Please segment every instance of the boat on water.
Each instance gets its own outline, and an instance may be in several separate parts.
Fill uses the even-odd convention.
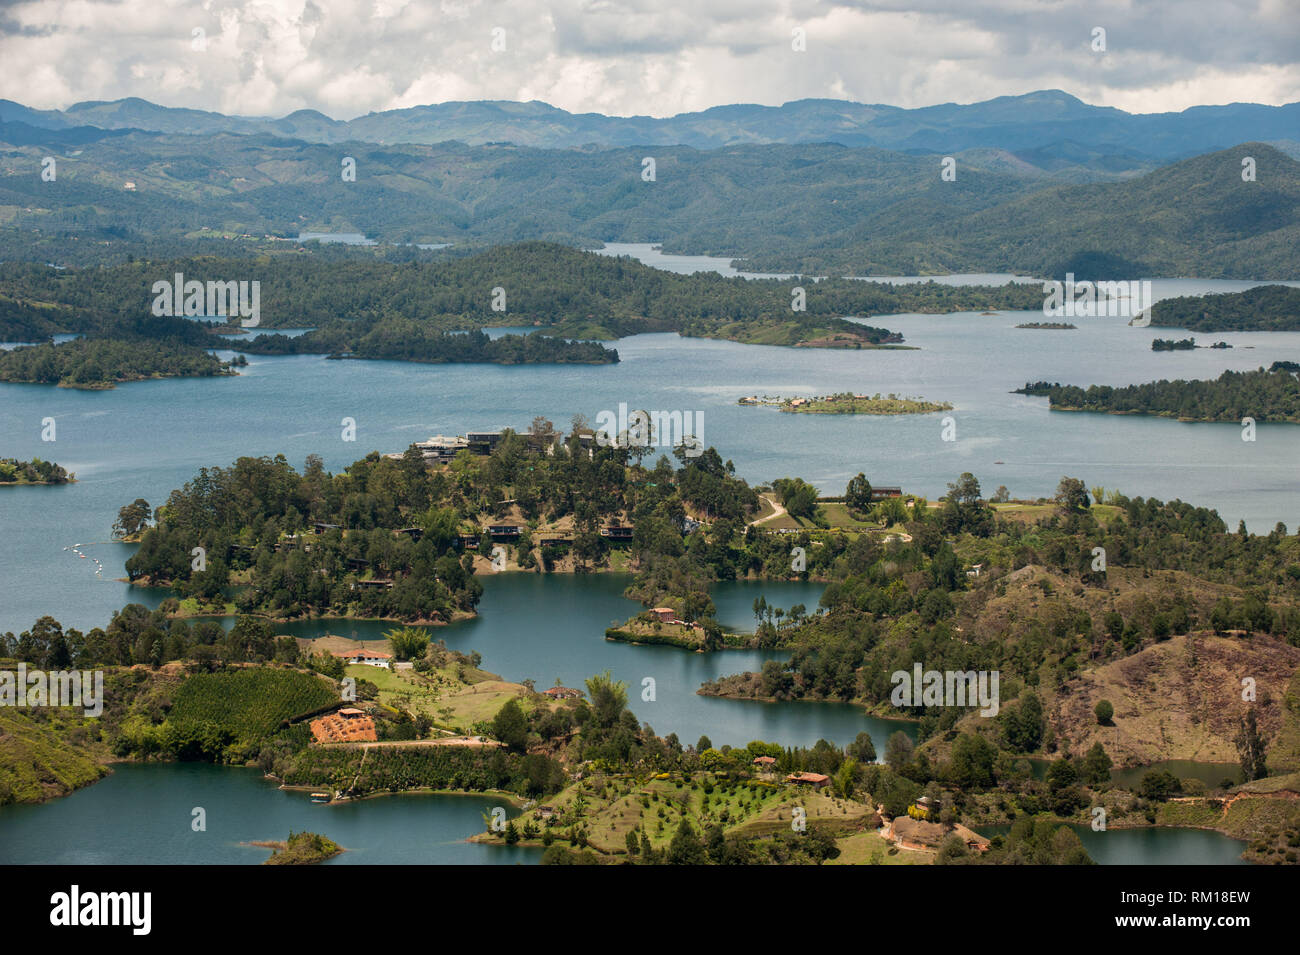
[[[329,793],[319,792],[311,793],[311,801],[315,803],[326,803],[330,801],[331,797]]]

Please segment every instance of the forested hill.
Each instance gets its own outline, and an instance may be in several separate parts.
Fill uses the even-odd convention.
[[[1154,304],[1151,313],[1151,325],[1177,327],[1206,332],[1227,331],[1300,331],[1300,288],[1280,285],[1266,285],[1238,292],[1197,297],[1191,296],[1166,299]]]
[[[1188,159],[1125,181],[1050,187],[969,213],[876,223],[870,239],[837,236],[800,255],[798,243],[786,241],[781,248],[743,258],[747,267],[765,269],[776,267],[831,272],[843,267],[895,268],[906,274],[946,271],[1017,271],[1060,278],[1072,271],[1078,279],[1118,279],[1152,275],[1255,279],[1293,279],[1300,275],[1300,163],[1264,143],[1247,143],[1225,150]],[[1255,161],[1255,181],[1243,181],[1243,162],[1247,157]]]
[[[333,261],[307,256],[275,256],[253,261],[206,258],[154,263],[134,262],[104,269],[58,269],[15,263],[0,265],[0,302],[8,300],[6,337],[23,341],[55,331],[89,332],[121,317],[149,313],[153,283],[182,274],[186,280],[259,281],[261,328],[321,327],[332,338],[326,351],[349,350],[349,341],[399,319],[420,324],[427,332],[475,329],[490,325],[584,326],[584,337],[613,337],[658,330],[788,345],[838,332],[860,338],[863,344],[887,344],[890,332],[840,320],[843,316],[1041,307],[1042,294],[1039,286],[963,287],[935,284],[895,285],[847,280],[755,280],[704,273],[681,275],[651,268],[632,260],[582,252],[551,243],[532,242],[499,247],[453,261],[399,264],[372,260]],[[804,287],[805,311],[792,311],[794,288]]]
[[[1240,422],[1247,417],[1260,421],[1280,421],[1300,423],[1300,382],[1294,362],[1276,362],[1271,368],[1245,372],[1226,371],[1216,380],[1169,380],[1119,387],[1093,385],[1087,388],[1042,382],[1024,385],[1017,393],[1048,397],[1052,410],[1090,411],[1120,414],[1146,414],[1173,417],[1188,421]]]
[[[0,144],[8,157],[0,175],[0,206],[14,209],[0,232],[0,251],[6,259],[77,264],[106,261],[105,256],[155,255],[161,241],[250,245],[260,250],[293,248],[300,231],[360,232],[383,243],[450,243],[460,249],[538,239],[592,247],[602,242],[661,242],[667,251],[733,256],[765,271],[841,275],[992,271],[1118,279],[1150,274],[1276,279],[1300,275],[1300,242],[1296,241],[1299,165],[1275,148],[1256,141],[1155,169],[1149,162],[1106,173],[1032,162],[997,148],[953,152],[955,180],[941,177],[943,157],[825,144],[731,146],[705,152],[681,146],[533,149],[507,145],[348,145],[356,181],[342,180],[340,147],[265,136],[131,134],[84,145],[76,156],[60,156],[56,181],[41,181],[41,161],[52,145],[6,142],[0,129]],[[1242,158],[1255,159],[1256,181],[1242,182]],[[645,158],[654,159],[654,179],[642,179]]]

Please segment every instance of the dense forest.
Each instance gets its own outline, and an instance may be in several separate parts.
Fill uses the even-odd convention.
[[[1259,421],[1300,423],[1300,376],[1280,362],[1270,368],[1244,372],[1226,371],[1216,380],[1161,380],[1157,382],[1119,387],[1093,385],[1085,388],[1045,382],[1029,383],[1015,393],[1048,397],[1052,410],[1085,411],[1119,414],[1146,414],[1173,417],[1186,421],[1239,422],[1246,417]]]
[[[638,580],[652,592],[676,588],[692,607],[692,618],[712,616],[707,584],[717,573],[732,576],[762,562],[721,543],[743,537],[744,518],[757,507],[757,496],[711,448],[692,458],[678,451],[678,469],[664,456],[650,469],[639,464],[646,450],[598,446],[591,452],[569,441],[548,454],[535,454],[527,437],[508,432],[491,455],[479,458],[464,451],[447,469],[430,472],[414,448],[398,459],[372,454],[338,475],[327,474],[313,455],[300,474],[283,458],[241,458],[230,468],[204,469],[153,513],[157,523],[143,531],[140,548],[125,565],[131,579],[173,584],[181,594],[214,601],[238,583],[234,600],[239,609],[288,616],[325,613],[444,620],[472,611],[483,588],[473,575],[472,555],[462,550],[466,533],[485,555],[493,544],[480,530],[500,513],[507,498],[530,526],[510,548],[524,569],[567,555],[582,569],[604,565],[613,546],[601,528],[630,518],[635,532],[627,547],[646,570]],[[683,538],[687,511],[715,518],[717,543],[708,546],[699,535]],[[561,550],[532,538],[543,523],[571,526]],[[195,547],[204,548],[202,568],[192,559]]]
[[[125,564],[131,579],[173,584],[184,595],[207,599],[220,598],[236,576],[250,581],[235,597],[237,607],[291,617],[306,613],[449,620],[474,608],[483,590],[467,558],[463,561],[454,549],[458,527],[455,512],[435,506],[445,492],[446,480],[429,475],[418,454],[397,462],[374,455],[336,476],[325,473],[318,458],[311,457],[301,475],[282,458],[240,458],[231,468],[206,468],[153,512],[158,524],[143,530],[139,549]],[[425,530],[419,541],[393,531],[413,525]],[[312,522],[326,524],[313,534]]]
[[[1239,292],[1200,296],[1188,296],[1165,299],[1155,304],[1151,312],[1151,325],[1156,326],[1179,327],[1194,331],[1300,331],[1300,288],[1280,285],[1265,285]]]
[[[531,242],[492,249],[451,261],[398,263],[370,259],[324,260],[312,256],[274,256],[252,261],[208,258],[128,263],[104,269],[53,269],[39,264],[0,264],[0,315],[9,337],[25,341],[57,332],[89,333],[150,313],[153,283],[172,280],[176,272],[195,281],[239,280],[260,282],[260,329],[316,327],[320,351],[396,351],[385,339],[412,333],[408,321],[420,324],[422,338],[434,352],[447,346],[431,332],[476,329],[491,325],[531,325],[551,328],[564,337],[605,338],[660,331],[771,344],[793,344],[837,333],[858,337],[865,345],[898,342],[902,337],[843,318],[909,312],[1038,308],[1042,297],[1035,285],[957,286],[929,283],[898,285],[847,280],[755,280],[704,273],[684,275],[657,270],[628,259],[582,252],[555,244]],[[794,287],[804,287],[804,311],[792,310]]]
[[[233,346],[242,351],[255,354],[328,354],[333,357],[438,363],[443,362],[488,362],[506,364],[544,363],[573,363],[596,364],[618,362],[618,352],[594,342],[570,341],[541,334],[505,335],[494,339],[481,331],[443,332],[409,319],[391,318],[350,322],[338,321],[299,336],[261,335]]]

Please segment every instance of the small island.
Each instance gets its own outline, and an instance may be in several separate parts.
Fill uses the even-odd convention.
[[[846,392],[822,396],[808,397],[749,396],[739,399],[738,404],[749,406],[765,405],[778,407],[780,411],[792,413],[889,415],[924,414],[952,410],[953,405],[946,402],[932,402],[917,398],[904,398],[892,393],[883,397],[878,393],[872,396]]]
[[[1015,325],[1017,329],[1065,330],[1074,330],[1078,327],[1071,323],[1055,322],[1031,322]]]
[[[1013,393],[1047,397],[1051,411],[1071,411],[1150,415],[1174,418],[1187,422],[1241,422],[1246,416],[1258,421],[1300,423],[1300,382],[1293,362],[1275,362],[1267,371],[1263,368],[1242,372],[1226,371],[1216,380],[1165,380],[1119,387],[1093,385],[1086,388],[1042,381],[1027,384]]]
[[[0,458],[0,486],[33,485],[57,485],[75,483],[75,474],[70,474],[62,467],[54,463],[35,458],[30,461],[21,461],[11,458]]]
[[[1209,346],[1198,346],[1194,338],[1177,340],[1156,338],[1152,341],[1151,350],[1156,351],[1191,350],[1198,348],[1223,349],[1228,349],[1234,346],[1221,340]]]
[[[1162,300],[1152,307],[1151,325],[1183,328],[1189,331],[1211,332],[1234,331],[1292,331],[1300,329],[1300,288],[1280,285],[1264,285],[1238,292],[1198,296],[1186,296]]]
[[[330,839],[319,834],[309,832],[291,833],[285,842],[254,842],[249,844],[272,849],[272,855],[262,864],[267,865],[308,865],[321,863],[342,853],[344,849]]]
[[[721,627],[715,620],[706,617],[700,620],[684,619],[676,609],[665,605],[649,609],[631,618],[619,626],[605,630],[605,640],[641,645],[656,645],[671,646],[699,652],[728,648],[738,649],[757,648],[759,644],[757,635],[732,632]]]
[[[248,360],[241,355],[229,361],[223,361],[203,347],[179,341],[133,339],[82,339],[20,347],[0,353],[0,382],[43,384],[54,384],[60,387],[87,390],[108,390],[120,383],[172,377],[209,377],[237,375],[236,367],[246,365]]]

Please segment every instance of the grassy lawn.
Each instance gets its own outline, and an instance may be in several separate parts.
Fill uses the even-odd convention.
[[[847,505],[842,502],[818,502],[825,518],[832,529],[866,530],[879,528],[879,524],[875,522],[861,521],[854,517]]]
[[[526,691],[522,685],[499,680],[492,675],[466,667],[462,681],[455,665],[421,674],[412,670],[394,671],[363,665],[346,666],[346,674],[359,680],[369,680],[379,688],[379,703],[399,707],[415,714],[423,714],[440,727],[466,733],[476,721],[492,719],[508,699],[522,696]],[[535,705],[527,698],[519,698],[520,705],[528,712]]]
[[[860,832],[838,839],[837,844],[841,851],[840,857],[824,863],[828,865],[867,865],[871,864],[904,865],[933,864],[935,853],[929,851],[896,849],[886,840],[874,832]]]
[[[1051,516],[1059,510],[1056,504],[1050,502],[1041,504],[1020,504],[1012,503],[992,505],[999,516],[1007,519],[1033,523]],[[1090,509],[1090,514],[1104,527],[1122,512],[1119,507],[1112,505],[1094,505]]]
[[[183,617],[202,616],[231,616],[237,613],[236,605],[232,602],[201,604],[197,598],[189,597],[180,601],[177,616]]]

